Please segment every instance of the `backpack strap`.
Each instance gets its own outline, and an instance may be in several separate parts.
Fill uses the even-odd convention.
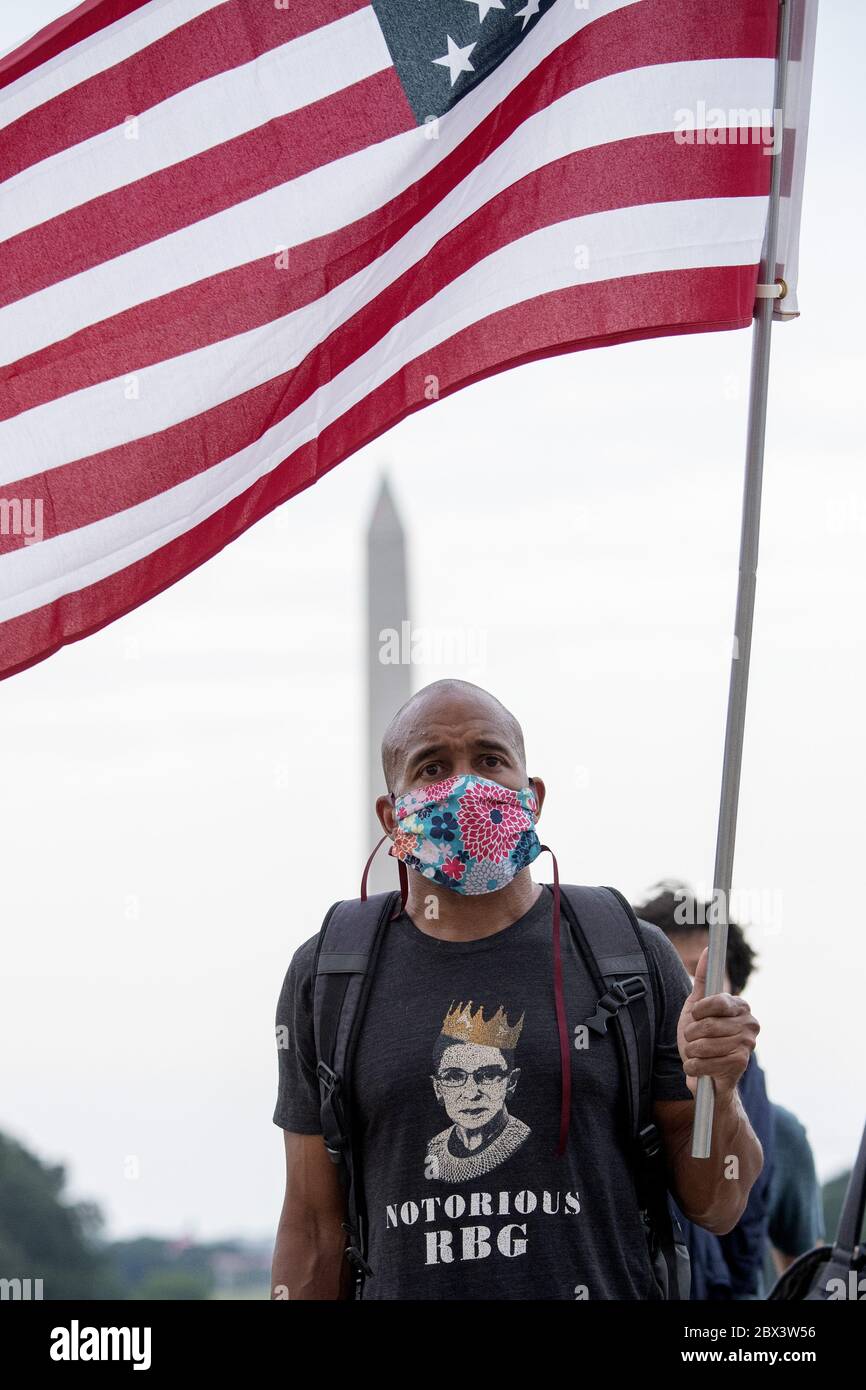
[[[313,1022],[321,1103],[321,1123],[325,1146],[331,1160],[339,1166],[346,1193],[347,1221],[343,1223],[349,1239],[345,1254],[356,1273],[356,1297],[360,1297],[364,1277],[373,1274],[366,1260],[366,1223],[358,1157],[351,1144],[352,1104],[351,1081],[354,1052],[360,1022],[368,997],[384,927],[391,918],[400,894],[391,892],[336,903],[327,914],[320,932],[313,969]]]
[[[578,950],[601,997],[584,1025],[601,1036],[612,1026],[626,1083],[628,1130],[636,1157],[636,1188],[647,1228],[653,1269],[665,1298],[688,1299],[690,1284],[689,1256],[679,1225],[675,1222],[667,1197],[667,1179],[661,1136],[654,1121],[652,1087],[659,1004],[655,965],[644,944],[635,912],[620,892],[612,887],[561,886],[561,901]]]
[[[616,1021],[625,1075],[630,1136],[646,1151],[657,1151],[660,1140],[652,1116],[652,1082],[657,1016],[653,962],[647,956],[633,910],[620,893],[613,888],[563,886],[562,893],[575,942],[601,995],[594,1011],[584,1024],[599,1035],[606,1033],[610,1021]]]

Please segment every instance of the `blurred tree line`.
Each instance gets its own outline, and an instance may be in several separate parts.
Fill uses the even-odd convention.
[[[72,1202],[65,1193],[67,1175],[63,1165],[48,1165],[13,1139],[0,1133],[0,1280],[42,1280],[43,1299],[206,1300],[219,1295],[214,1268],[233,1259],[243,1266],[239,1242],[224,1242],[207,1245],[148,1237],[110,1242],[104,1238],[104,1220],[98,1207],[90,1202]],[[268,1279],[262,1292],[261,1270],[246,1275],[242,1267],[238,1281],[255,1281],[256,1291],[266,1298]]]

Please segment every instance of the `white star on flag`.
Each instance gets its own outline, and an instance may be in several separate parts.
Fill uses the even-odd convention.
[[[530,21],[539,11],[540,0],[528,0],[523,10],[516,12],[515,18],[523,18],[522,29],[523,31]]]
[[[477,44],[473,43],[462,49],[457,46],[448,34],[447,38],[448,50],[447,54],[432,61],[435,63],[449,68],[451,86],[453,87],[459,75],[464,72],[474,72],[472,65],[468,60],[468,56]]]
[[[502,0],[466,0],[466,3],[472,3],[477,5],[479,12],[479,24],[482,24],[488,12],[492,9],[504,10],[505,6]]]

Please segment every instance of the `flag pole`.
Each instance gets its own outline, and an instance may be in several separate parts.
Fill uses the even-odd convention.
[[[749,405],[734,642],[732,652],[714,876],[714,888],[709,927],[709,948],[706,995],[722,992],[724,981],[730,902],[755,597],[772,323],[775,298],[785,294],[784,282],[775,282],[778,243],[784,113],[791,16],[789,0],[780,0],[774,102],[774,132],[769,209],[753,331]],[[715,1094],[711,1077],[703,1076],[698,1081],[692,1138],[692,1157],[710,1157]]]

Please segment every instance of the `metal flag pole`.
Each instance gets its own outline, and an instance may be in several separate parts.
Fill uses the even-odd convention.
[[[774,133],[769,210],[753,332],[749,406],[734,644],[732,653],[714,877],[714,893],[709,925],[709,948],[706,995],[722,992],[724,980],[731,890],[758,559],[762,479],[768,395],[769,367],[774,298],[785,296],[785,282],[774,282],[778,241],[784,113],[790,29],[790,0],[780,0],[774,106]],[[692,1138],[692,1157],[710,1157],[715,1094],[711,1077],[703,1076],[698,1081]]]

